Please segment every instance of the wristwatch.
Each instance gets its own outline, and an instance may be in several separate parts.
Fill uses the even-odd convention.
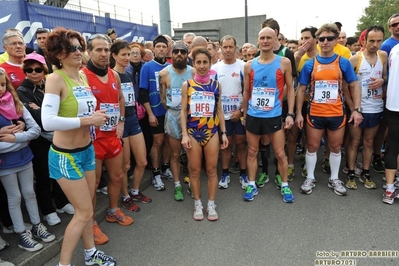
[[[290,117],[295,118],[295,113],[287,113],[287,116],[292,116]]]
[[[353,110],[359,113],[362,114],[363,110],[362,107],[357,107],[359,108],[356,108]]]
[[[119,120],[123,122],[125,122],[126,118],[125,120],[125,116],[121,116]]]

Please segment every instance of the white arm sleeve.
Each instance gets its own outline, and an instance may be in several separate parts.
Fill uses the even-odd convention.
[[[46,93],[43,100],[41,109],[41,113],[43,128],[47,131],[59,131],[75,129],[80,127],[80,118],[76,117],[62,117],[58,116],[58,114],[60,103],[60,97],[61,96],[49,93]]]

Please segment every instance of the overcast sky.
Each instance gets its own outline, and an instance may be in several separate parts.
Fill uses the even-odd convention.
[[[300,30],[305,27],[311,25],[317,27],[325,23],[339,21],[344,25],[342,29],[346,32],[348,37],[354,35],[357,30],[356,27],[358,20],[362,15],[365,9],[369,4],[369,0],[336,0],[332,1],[314,0],[276,0],[272,1],[260,0],[247,0],[248,12],[248,16],[258,15],[262,15],[266,14],[268,18],[272,17],[278,21],[280,25],[280,31],[289,39],[298,39],[300,36]],[[237,17],[241,17],[245,15],[245,0],[170,0],[170,4],[172,27],[181,27],[182,23]],[[124,1],[118,0],[71,0],[68,2],[76,4],[80,2],[84,5],[88,5],[94,8],[99,5],[105,6],[108,2],[108,8],[112,13],[115,5],[119,8],[130,9],[135,16],[141,12],[147,25],[150,18],[159,24],[159,9],[158,0],[147,0],[143,1],[131,0]]]

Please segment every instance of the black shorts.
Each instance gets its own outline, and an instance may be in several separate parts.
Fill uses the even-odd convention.
[[[278,131],[281,130],[282,126],[282,116],[279,116],[271,118],[261,118],[253,117],[249,115],[247,115],[246,120],[246,130],[256,135],[265,135],[273,133]]]
[[[337,130],[345,126],[347,122],[346,115],[334,117],[324,117],[307,115],[306,120],[307,120],[307,124],[313,128],[318,129],[324,129],[333,130],[331,131]]]
[[[158,116],[156,117],[158,121],[158,126],[155,127],[151,126],[150,125],[151,131],[151,132],[153,135],[158,134],[164,134],[165,132],[164,126],[165,116]]]

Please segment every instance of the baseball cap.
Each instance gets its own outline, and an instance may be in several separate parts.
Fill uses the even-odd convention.
[[[27,54],[24,59],[23,61],[32,60],[36,61],[44,65],[46,65],[46,63],[45,58],[41,55],[35,52],[29,54]]]

